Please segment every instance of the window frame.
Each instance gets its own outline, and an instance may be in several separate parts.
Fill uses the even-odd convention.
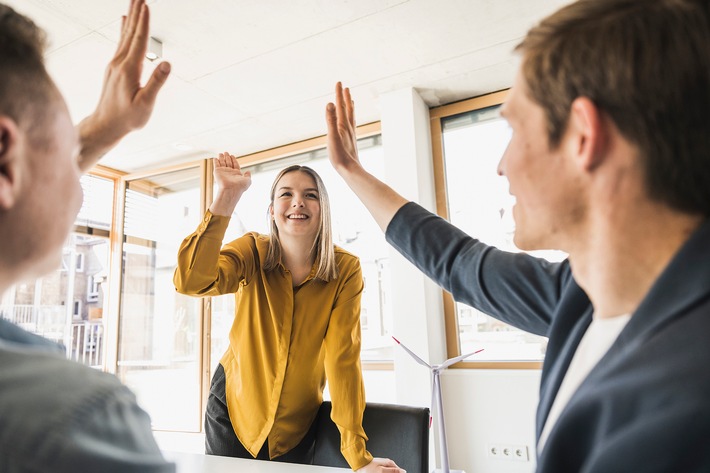
[[[443,129],[442,123],[444,119],[456,115],[502,104],[506,99],[509,89],[505,89],[458,102],[433,108],[429,110],[435,191],[436,209],[438,215],[448,220],[448,198],[445,173]],[[448,358],[455,357],[461,355],[458,320],[454,298],[447,292],[442,289],[442,297],[444,312],[446,348]],[[539,370],[542,366],[542,361],[466,361],[455,364],[450,368],[461,369],[532,369]]]
[[[124,213],[126,200],[126,191],[129,182],[142,180],[154,176],[197,167],[200,171],[200,199],[199,208],[203,214],[208,207],[212,197],[207,201],[208,188],[207,182],[212,180],[211,159],[200,159],[165,167],[148,169],[131,173],[115,172],[118,177],[115,188],[111,238],[109,281],[109,311],[105,344],[105,370],[115,375],[118,371],[121,301],[124,265],[123,256]],[[199,351],[200,415],[204,415],[209,394],[210,372],[210,358],[209,349],[211,312],[210,307],[211,297],[204,297],[200,306],[200,347]],[[153,428],[155,432],[204,433],[204,423],[200,421],[198,430],[169,430]]]
[[[115,293],[110,285],[115,272],[120,270],[120,265],[117,269],[114,259],[116,232],[116,210],[120,197],[119,191],[120,179],[126,173],[98,164],[86,172],[87,175],[109,180],[113,182],[112,212],[110,226],[108,231],[82,225],[74,225],[72,232],[89,236],[100,236],[108,238],[109,249],[107,279],[108,285],[105,289],[105,301],[103,309],[104,325],[104,342],[101,349],[102,371],[115,374],[115,364],[110,363],[111,359],[115,359],[115,354],[111,358],[111,334],[118,333],[111,330],[113,321],[110,316],[115,312],[111,311],[113,299],[111,295]],[[117,341],[117,337],[113,338]]]

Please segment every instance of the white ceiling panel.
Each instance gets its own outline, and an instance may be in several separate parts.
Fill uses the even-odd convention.
[[[206,144],[202,147],[213,156],[220,152],[225,151],[239,155],[244,155],[267,149],[262,146],[255,146],[251,143],[265,143],[273,139],[280,140],[283,144],[288,142],[287,135],[281,130],[257,119],[249,119],[207,132],[186,141],[197,147],[201,144]]]
[[[325,119],[325,107],[327,103],[334,100],[332,94],[296,104],[261,116],[261,120],[277,127],[289,136],[289,142],[301,141],[326,134],[327,130]],[[379,95],[374,95],[372,90],[365,88],[357,88],[352,91],[356,106],[356,119],[358,125],[374,122],[380,120]]]
[[[92,32],[81,37],[67,46],[54,50],[48,54],[46,59],[47,67],[56,84],[66,99],[73,118],[77,121],[89,114],[95,109],[101,92],[104,74],[104,69],[115,52],[116,44],[96,33]],[[104,67],[95,67],[96,64],[100,64]],[[81,73],[77,74],[78,69]]]
[[[12,7],[19,12],[29,17],[39,26],[49,33],[49,38],[48,51],[52,51],[76,40],[89,33],[91,30],[83,25],[71,19],[66,12],[57,10],[49,5],[44,1],[38,0],[3,0],[4,3]]]
[[[212,74],[223,69],[281,49],[350,22],[378,14],[406,0],[366,0],[352,1],[344,0],[246,1],[202,0],[198,9],[193,0],[170,0],[156,3],[154,9],[153,34],[164,41],[164,47],[171,60],[187,64],[186,78],[192,80]]]
[[[132,162],[131,155],[140,155],[136,162],[143,164],[150,164],[152,160],[144,153],[156,149],[179,151],[180,144],[189,143],[191,138],[237,122],[244,121],[247,117],[227,104],[191,85],[178,77],[173,77],[164,87],[157,101],[153,117],[143,129],[126,137],[117,149],[105,158],[104,164],[124,170],[123,162]],[[155,156],[156,161],[164,159],[164,156]]]
[[[102,163],[128,172],[185,161],[226,150],[242,155],[325,134],[324,107],[332,98],[334,83],[340,79],[353,90],[359,124],[380,119],[379,101],[382,94],[406,87],[416,88],[429,106],[437,106],[511,86],[517,60],[511,52],[530,26],[568,0],[200,0],[151,0],[151,34],[162,41],[164,57],[173,64],[173,71],[158,100],[154,114],[146,128],[128,136]],[[120,17],[127,10],[128,0],[3,0],[28,15],[49,32],[48,68],[67,100],[75,121],[92,112],[99,96],[104,69],[113,54],[119,37]],[[146,77],[156,65],[145,62]]]

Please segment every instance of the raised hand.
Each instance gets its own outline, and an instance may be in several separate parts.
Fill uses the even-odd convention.
[[[132,0],[128,15],[123,17],[121,34],[117,50],[106,71],[101,95],[96,110],[78,125],[82,148],[79,160],[79,167],[85,171],[127,134],[132,131],[143,127],[151,116],[158,92],[166,81],[170,71],[170,63],[164,62],[158,65],[144,86],[140,83],[144,60],[149,40],[149,10],[144,0]]]
[[[214,172],[213,172],[215,184],[218,186],[218,193],[222,190],[227,190],[239,192],[240,196],[251,184],[251,176],[250,171],[242,172],[240,166],[236,157],[226,152],[219,154],[218,158],[213,158]]]
[[[210,206],[210,210],[214,215],[231,216],[243,192],[247,190],[251,184],[251,173],[248,171],[242,172],[236,157],[226,152],[219,154],[218,158],[213,158],[213,162],[214,170],[213,174],[215,183],[218,189],[214,199]]]
[[[386,229],[393,216],[408,201],[390,187],[365,170],[359,161],[355,131],[354,105],[348,88],[343,89],[342,84],[338,81],[335,92],[335,104],[329,102],[326,107],[326,118],[328,130],[327,142],[329,159],[334,168],[363,203],[374,218],[382,230]]]
[[[354,105],[348,88],[343,89],[341,82],[337,82],[335,92],[335,104],[329,102],[326,107],[326,118],[328,129],[327,141],[329,158],[336,171],[340,172],[347,169],[351,169],[354,165],[360,166],[358,155],[355,130]]]

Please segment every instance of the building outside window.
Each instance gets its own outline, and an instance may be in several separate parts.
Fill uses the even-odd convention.
[[[45,337],[63,345],[69,358],[96,368],[103,368],[103,348],[104,336],[103,313],[105,293],[102,283],[108,273],[109,255],[109,235],[113,205],[114,180],[88,175],[82,177],[81,184],[84,190],[85,200],[75,223],[75,231],[69,237],[64,247],[60,268],[41,278],[19,284],[9,289],[2,297],[0,308],[2,317],[29,331]]]

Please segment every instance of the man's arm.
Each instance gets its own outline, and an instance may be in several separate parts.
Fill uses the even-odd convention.
[[[77,125],[81,147],[78,164],[81,171],[86,172],[105,154],[130,132],[143,127],[151,116],[158,92],[167,79],[170,72],[170,63],[164,62],[158,65],[145,86],[141,86],[140,80],[149,38],[149,10],[144,0],[132,0],[128,15],[123,17],[121,35],[116,53],[107,68],[102,91],[96,110]]]
[[[348,89],[337,83],[335,104],[329,103],[326,109],[329,157],[333,166],[368,209],[386,235],[387,241],[419,269],[441,287],[452,293],[455,299],[526,331],[543,335],[547,333],[554,309],[559,301],[563,285],[569,281],[568,264],[553,264],[527,255],[507,253],[489,246],[473,238],[443,219],[410,202],[365,170],[358,159],[355,134],[354,106]]]
[[[329,159],[336,170],[363,203],[384,232],[398,210],[408,201],[387,185],[366,171],[359,162],[355,132],[354,105],[348,88],[343,89],[342,85],[339,81],[336,85],[335,98],[335,104],[329,103],[326,108],[326,117],[328,128],[328,134],[327,138]]]

